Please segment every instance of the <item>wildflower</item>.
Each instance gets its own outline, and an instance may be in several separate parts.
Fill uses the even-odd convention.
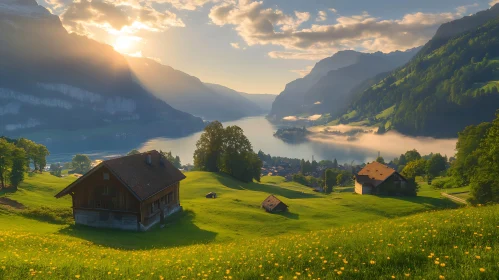
[[[391,278],[394,279],[396,278],[395,275],[392,275]]]
[[[337,271],[337,274],[340,275],[342,274],[342,271]]]
[[[447,265],[445,263],[441,263],[440,265],[441,267],[445,267]]]
[[[439,264],[439,261],[437,261],[433,262],[437,265]]]
[[[403,274],[407,277],[409,277],[411,275],[408,273]]]
[[[79,279],[80,277],[80,275],[75,275],[75,278]]]
[[[376,262],[377,261],[372,260],[371,259],[370,264],[374,265]]]
[[[481,257],[480,256],[476,256],[476,259],[480,259]]]
[[[479,268],[480,272],[485,272],[485,268],[480,268],[480,270]]]
[[[439,279],[445,279],[445,278],[442,274],[441,276],[440,274]]]

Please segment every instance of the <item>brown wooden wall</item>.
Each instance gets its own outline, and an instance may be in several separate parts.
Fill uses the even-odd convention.
[[[141,221],[143,224],[147,224],[149,220],[158,215],[159,215],[161,210],[167,213],[176,208],[180,205],[179,196],[179,187],[180,183],[177,182],[158,193],[149,198],[141,203],[141,212],[142,214]]]
[[[97,209],[138,213],[140,213],[140,204],[137,198],[104,166],[102,166],[91,174],[81,182],[72,190],[73,194],[73,207],[77,209]],[[108,174],[109,175],[108,179],[105,179],[104,174]]]

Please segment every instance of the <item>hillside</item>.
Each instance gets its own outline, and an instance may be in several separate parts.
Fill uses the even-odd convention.
[[[200,130],[204,125],[201,119],[177,110],[155,97],[134,81],[126,59],[110,46],[99,43],[89,38],[67,33],[58,18],[32,0],[9,0],[0,3],[0,110],[2,117],[0,121],[0,134],[16,136],[35,131],[64,129],[69,130],[122,126],[121,131],[107,133],[113,136],[117,133],[148,134],[154,133],[158,136],[178,136]],[[142,128],[144,123],[156,126],[155,130]]]
[[[414,277],[437,278],[441,275],[448,279],[494,279],[499,246],[497,238],[499,219],[496,206],[439,211],[392,219],[387,219],[434,208],[436,199],[441,207],[449,202],[436,197],[427,189],[417,201],[406,201],[402,199],[355,195],[348,193],[323,196],[293,183],[284,183],[280,177],[266,177],[262,184],[240,184],[227,177],[207,173],[187,173],[188,179],[181,184],[181,202],[185,210],[181,216],[169,220],[165,228],[143,233],[113,231],[54,224],[24,217],[11,208],[0,207],[0,278],[15,279],[32,275],[41,278],[112,278],[219,279],[230,276],[234,279],[252,279],[264,276],[272,279],[297,277],[331,279],[337,277],[368,279]],[[56,200],[51,196],[73,178],[59,179],[46,174],[29,177],[22,187],[21,192],[6,195],[35,208],[43,202],[54,209],[69,206],[69,200]],[[266,213],[259,208],[259,202],[269,192],[273,192],[290,204],[290,213],[280,215]],[[210,190],[219,193],[219,199],[205,199],[204,194]],[[214,242],[210,244],[188,245],[192,243]]]
[[[380,122],[388,129],[394,129],[408,135],[443,137],[455,137],[458,131],[463,130],[466,126],[492,120],[499,105],[499,39],[499,4],[489,10],[443,25],[432,40],[426,44],[413,60],[402,68],[393,72],[385,78],[363,92],[349,110],[357,112],[357,117],[349,121],[369,120],[373,124]],[[375,116],[390,108],[394,109],[389,116],[380,120]]]
[[[270,119],[278,121],[284,117],[305,114],[309,115],[330,113],[334,116],[338,115],[346,108],[353,97],[349,93],[354,87],[360,84],[365,80],[374,76],[380,73],[392,70],[408,62],[416,53],[418,49],[414,49],[404,52],[399,51],[387,54],[378,52],[369,54],[352,51],[341,51],[328,58],[319,61],[308,75],[303,78],[294,81],[288,84],[283,92],[277,97],[272,106],[272,110],[269,115]]]
[[[239,119],[245,117],[263,114],[263,110],[257,105],[235,92],[218,91],[200,81],[197,77],[191,76],[183,72],[176,70],[169,66],[163,65],[151,59],[143,58],[126,57],[128,63],[137,81],[157,97],[176,108],[207,120],[214,120],[225,121]]]

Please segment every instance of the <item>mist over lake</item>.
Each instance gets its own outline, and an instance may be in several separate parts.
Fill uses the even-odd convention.
[[[293,158],[302,158],[311,160],[313,155],[315,160],[330,159],[336,158],[340,163],[352,162],[359,163],[371,161],[377,158],[378,150],[387,161],[411,149],[417,149],[421,154],[438,153],[453,157],[457,139],[437,139],[421,137],[408,137],[395,132],[389,132],[383,135],[369,134],[363,134],[354,141],[348,141],[345,137],[316,135],[311,135],[311,141],[299,144],[288,144],[272,135],[279,128],[267,121],[264,117],[260,116],[223,123],[224,127],[231,125],[237,125],[241,127],[251,142],[255,151],[261,150],[268,154]],[[77,153],[87,154],[93,159],[106,158],[124,154],[133,149],[144,151],[155,149],[157,150],[170,151],[181,158],[182,164],[193,163],[193,154],[196,148],[196,143],[200,136],[201,132],[180,138],[160,138],[125,140],[117,141],[111,149],[107,146],[100,148],[98,143],[90,143],[83,141],[79,143],[69,143],[64,147],[47,144],[51,152],[48,162],[63,162],[70,161],[73,155]],[[333,129],[344,130],[350,128],[338,126]]]

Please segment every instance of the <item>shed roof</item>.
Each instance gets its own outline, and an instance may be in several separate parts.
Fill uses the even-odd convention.
[[[127,156],[117,158],[104,161],[95,167],[56,195],[57,198],[67,195],[72,188],[84,181],[92,173],[104,166],[108,168],[140,201],[142,201],[165,189],[169,186],[186,178],[184,174],[175,167],[156,150],[153,150],[148,152]],[[151,164],[147,164],[147,158],[149,154],[151,157]]]
[[[269,211],[271,211],[276,208],[279,204],[283,204],[285,207],[289,207],[286,204],[281,201],[276,197],[273,195],[269,195],[262,203],[262,207],[268,210]]]

